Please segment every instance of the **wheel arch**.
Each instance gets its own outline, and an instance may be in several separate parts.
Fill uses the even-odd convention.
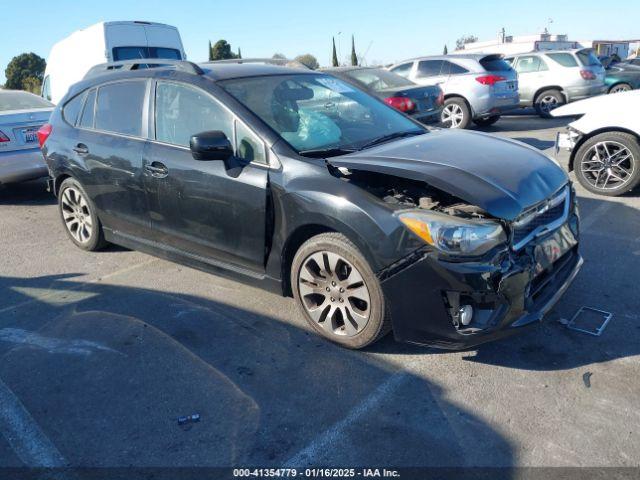
[[[444,101],[445,101],[452,98],[458,98],[464,101],[467,106],[472,117],[474,117],[475,113],[473,108],[467,98],[462,95],[458,93],[450,93],[444,95]]]
[[[613,88],[620,85],[626,85],[630,87],[632,89],[634,89],[633,85],[627,81],[620,80],[616,82],[608,87],[607,93],[610,93]]]
[[[541,93],[548,90],[557,90],[564,98],[565,102],[569,101],[568,100],[566,93],[562,87],[558,85],[549,85],[540,88],[534,93],[532,102],[535,104],[537,100]]]
[[[576,144],[573,148],[570,155],[568,167],[570,172],[574,170],[574,163],[577,153],[584,143],[596,136],[603,133],[623,133],[631,135],[640,143],[640,134],[634,131],[623,127],[618,127],[615,126],[611,127],[605,127],[595,130],[591,132],[587,135],[583,135]]]
[[[57,196],[61,185],[67,178],[74,178],[72,174],[68,171],[64,171],[55,176],[53,184],[53,191],[52,193],[56,196]]]

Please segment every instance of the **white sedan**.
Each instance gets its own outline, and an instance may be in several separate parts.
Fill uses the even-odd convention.
[[[633,189],[640,181],[640,113],[640,89],[613,95],[604,95],[569,104],[551,111],[553,117],[575,116],[580,117],[568,125],[566,133],[559,133],[556,142],[556,155],[563,150],[569,151],[569,169],[575,171],[576,177],[580,184],[593,193],[611,196],[617,196]]]
[[[45,176],[48,174],[44,159],[39,147],[37,132],[40,127],[47,122],[54,106],[46,100],[33,94],[22,91],[0,89],[0,184],[20,182]]]

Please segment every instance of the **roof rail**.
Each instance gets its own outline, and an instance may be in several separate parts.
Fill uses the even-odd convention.
[[[201,75],[205,72],[196,64],[185,60],[179,60],[156,58],[146,58],[142,59],[134,59],[100,64],[93,67],[88,71],[84,78],[88,78],[111,71],[136,70],[144,68],[154,68],[171,67],[177,70],[197,75]]]
[[[239,59],[228,59],[205,62],[207,64],[259,64],[283,66],[309,69],[308,67],[297,60],[293,60],[284,58],[241,58]]]

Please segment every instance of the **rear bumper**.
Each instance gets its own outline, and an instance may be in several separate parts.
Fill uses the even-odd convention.
[[[42,153],[38,147],[33,149],[5,152],[0,151],[0,183],[14,183],[44,177],[48,175],[48,171]]]
[[[441,260],[433,253],[426,253],[411,265],[382,281],[382,287],[389,304],[395,338],[400,341],[449,349],[464,349],[509,335],[539,321],[559,300],[578,274],[583,262],[578,250],[578,217],[573,213],[563,226],[526,246],[519,252],[504,252],[488,262],[453,263]],[[469,326],[462,326],[455,316],[462,305],[471,305],[475,314]]]
[[[516,109],[520,104],[520,100],[517,92],[503,95],[498,95],[492,94],[480,97],[471,104],[473,111],[474,118],[492,116]]]
[[[427,124],[440,122],[441,116],[442,108],[438,108],[427,112],[423,111],[418,112],[410,115],[413,119],[418,121],[422,123],[426,123]]]

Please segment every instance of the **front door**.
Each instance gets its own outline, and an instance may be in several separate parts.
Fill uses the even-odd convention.
[[[257,136],[208,93],[190,85],[166,81],[158,81],[155,88],[155,139],[147,143],[143,156],[145,185],[148,197],[152,225],[165,245],[179,253],[200,259],[243,268],[257,273],[264,272],[268,170],[265,145]],[[199,161],[194,159],[189,148],[189,140],[192,135],[213,129],[224,132],[235,147],[235,155],[226,161],[215,160]]]

